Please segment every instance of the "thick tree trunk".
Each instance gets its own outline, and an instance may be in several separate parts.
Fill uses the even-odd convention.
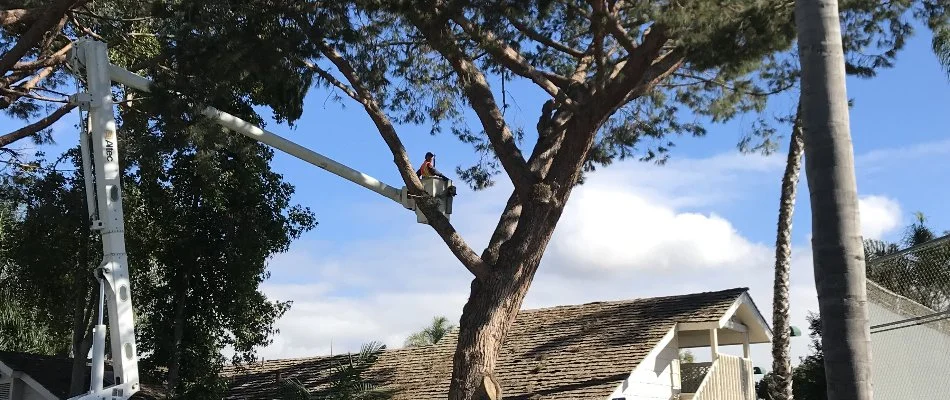
[[[514,281],[513,277],[494,273],[490,282],[482,282],[477,279],[472,281],[470,298],[464,307],[460,325],[460,332],[454,360],[452,384],[449,399],[454,400],[485,400],[483,384],[485,376],[493,378],[498,354],[510,327],[515,318],[530,285],[530,279]]]
[[[773,326],[774,332],[772,352],[773,360],[774,386],[770,388],[773,400],[789,400],[793,399],[792,384],[792,374],[790,354],[790,331],[789,314],[790,302],[789,298],[792,224],[803,151],[803,142],[801,122],[801,106],[799,105],[792,130],[786,166],[782,181],[776,243],[776,252],[773,303]]]
[[[70,395],[73,396],[83,393],[87,388],[88,383],[87,376],[88,368],[86,364],[88,354],[91,348],[93,338],[91,334],[92,322],[95,317],[98,296],[94,287],[87,289],[89,293],[85,302],[79,303],[74,311],[72,346],[72,355],[73,360],[71,370],[70,391]]]
[[[812,242],[815,274],[822,328],[822,342],[829,400],[872,400],[870,338],[868,318],[864,255],[860,228],[857,192],[850,132],[843,52],[837,0],[796,0],[796,13],[802,74],[801,78],[806,172],[811,201],[813,237]]]
[[[458,342],[454,358],[453,373],[449,396],[449,400],[497,400],[502,398],[500,383],[494,373],[498,355],[534,278],[544,252],[563,209],[558,207],[534,205],[525,206],[518,225],[531,228],[517,229],[499,249],[498,258],[492,266],[490,278],[485,280],[473,279],[470,297],[463,309]]]

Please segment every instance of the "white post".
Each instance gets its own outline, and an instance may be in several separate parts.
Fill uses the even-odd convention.
[[[714,329],[710,329],[710,337],[711,359],[713,362],[717,360],[719,355],[718,346],[718,332],[716,328],[712,328]]]
[[[97,393],[103,389],[104,365],[105,351],[106,327],[103,323],[104,317],[104,312],[103,305],[105,302],[105,283],[104,279],[99,278],[100,290],[99,306],[97,315],[98,321],[97,325],[93,328],[92,359],[90,377],[90,393]]]
[[[80,142],[80,150],[82,154],[81,160],[84,179],[86,201],[88,214],[91,221],[98,219],[93,181],[92,167],[90,159],[91,155],[90,147],[89,126],[89,121],[81,121],[85,126],[81,129]]]
[[[116,137],[116,124],[114,116],[107,48],[104,42],[84,41],[80,46],[87,74],[87,82],[91,97],[89,112],[91,123],[90,132],[95,172],[95,181],[99,219],[93,222],[93,229],[100,231],[104,255],[100,270],[105,286],[111,332],[112,361],[116,386],[126,386],[119,390],[122,396],[130,396],[138,390],[138,375],[136,346],[134,334],[133,313],[124,236],[124,225],[120,179],[119,156]]]
[[[751,357],[750,344],[750,339],[748,331],[747,331],[743,333],[744,338],[743,347],[743,354],[745,359],[750,359]]]

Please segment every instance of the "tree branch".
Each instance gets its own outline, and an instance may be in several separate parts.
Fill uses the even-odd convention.
[[[513,26],[527,37],[531,39],[565,53],[573,57],[578,58],[583,57],[585,53],[579,50],[563,44],[541,34],[517,19],[510,15],[506,14],[506,18],[511,22]]]
[[[674,73],[673,76],[691,79],[695,79],[697,82],[690,82],[682,84],[681,86],[685,86],[702,83],[706,83],[715,85],[727,90],[735,92],[740,92],[752,96],[764,97],[780,93],[795,86],[793,79],[789,84],[768,92],[755,92],[743,91],[720,80],[713,78],[706,78],[701,76],[688,73]]]
[[[8,145],[26,137],[34,135],[42,130],[47,128],[73,110],[76,106],[72,104],[66,104],[61,107],[48,116],[40,120],[4,135],[0,136],[0,148],[8,146]]]
[[[29,70],[57,65],[65,61],[68,51],[73,47],[73,43],[72,41],[59,50],[45,58],[29,62],[17,62],[12,68],[12,70]]]
[[[69,101],[66,99],[58,99],[39,95],[23,91],[7,88],[0,88],[0,92],[4,93],[6,96],[3,97],[17,97],[15,98],[23,97],[27,98],[47,102],[62,103],[66,103]]]
[[[497,60],[514,73],[531,80],[553,97],[558,97],[560,90],[568,87],[570,83],[569,79],[551,72],[545,72],[538,70],[532,66],[515,50],[498,39],[493,33],[478,28],[462,15],[458,14],[450,18],[456,23],[468,34],[480,42]]]
[[[482,73],[458,46],[457,42],[445,26],[432,26],[424,21],[414,19],[414,23],[443,57],[447,59],[458,75],[465,94],[486,132],[494,151],[517,191],[524,198],[529,198],[530,188],[534,181],[530,174],[525,160],[503,116],[485,77]]]
[[[14,46],[0,58],[0,75],[4,75],[32,48],[38,43],[49,30],[57,25],[65,15],[68,10],[81,4],[89,0],[59,0],[47,9],[43,14],[18,40]]]
[[[363,102],[359,94],[350,87],[339,80],[327,71],[308,60],[304,60],[303,63],[310,69],[314,71],[330,84],[343,92],[348,96],[362,104]]]
[[[653,63],[658,57],[663,44],[667,41],[666,30],[663,26],[655,24],[646,35],[642,43],[634,52],[630,54],[626,61],[617,73],[613,82],[605,87],[605,97],[600,105],[604,105],[602,112],[609,114],[623,101],[635,87],[639,85],[650,69]]]
[[[629,53],[634,52],[637,46],[627,32],[622,26],[617,18],[611,13],[603,13],[607,23],[606,25],[611,34],[624,49]]]
[[[420,196],[415,200],[430,224],[443,240],[452,252],[475,277],[482,280],[488,279],[489,273],[489,267],[470,247],[442,213],[438,209],[434,199],[423,191],[421,182],[416,175],[403,145],[394,127],[389,119],[368,90],[362,83],[354,68],[334,49],[323,42],[322,37],[318,43],[320,50],[343,75],[353,89],[355,95],[354,99],[361,103],[373,121],[394,157],[394,162],[401,176],[412,194]]]
[[[31,23],[37,19],[42,15],[43,8],[29,8],[27,9],[14,9],[0,10],[0,26],[4,26],[4,27],[19,23],[23,23],[27,24]]]
[[[583,118],[572,118],[569,126],[565,128],[568,132],[552,161],[551,172],[545,178],[545,183],[550,185],[556,192],[553,196],[560,201],[568,194],[579,176],[581,168],[592,145],[598,128],[618,108],[630,101],[632,96],[644,93],[682,64],[683,58],[678,54],[669,54],[661,60],[657,60],[663,44],[666,40],[665,28],[655,25],[643,42],[630,57],[617,77],[606,84],[603,91],[592,91],[589,102],[582,107],[586,110]]]

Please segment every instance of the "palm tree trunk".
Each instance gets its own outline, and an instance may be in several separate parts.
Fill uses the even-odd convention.
[[[799,43],[799,55],[802,68],[801,81],[802,123],[804,132],[805,163],[812,213],[814,271],[822,326],[822,342],[829,400],[872,400],[871,359],[864,258],[859,218],[857,192],[850,132],[843,51],[837,0],[797,0],[795,12]]]
[[[803,135],[801,123],[801,104],[799,104],[794,121],[790,142],[787,162],[782,181],[776,243],[774,288],[773,301],[773,322],[774,334],[772,351],[774,380],[770,388],[773,400],[789,400],[793,399],[792,384],[792,374],[790,354],[789,292],[790,277],[791,240],[792,223],[803,152]]]

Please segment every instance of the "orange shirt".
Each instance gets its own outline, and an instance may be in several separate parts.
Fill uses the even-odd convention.
[[[433,166],[431,161],[424,161],[423,163],[417,172],[417,174],[422,176],[423,177],[429,177],[433,176],[432,170]]]

